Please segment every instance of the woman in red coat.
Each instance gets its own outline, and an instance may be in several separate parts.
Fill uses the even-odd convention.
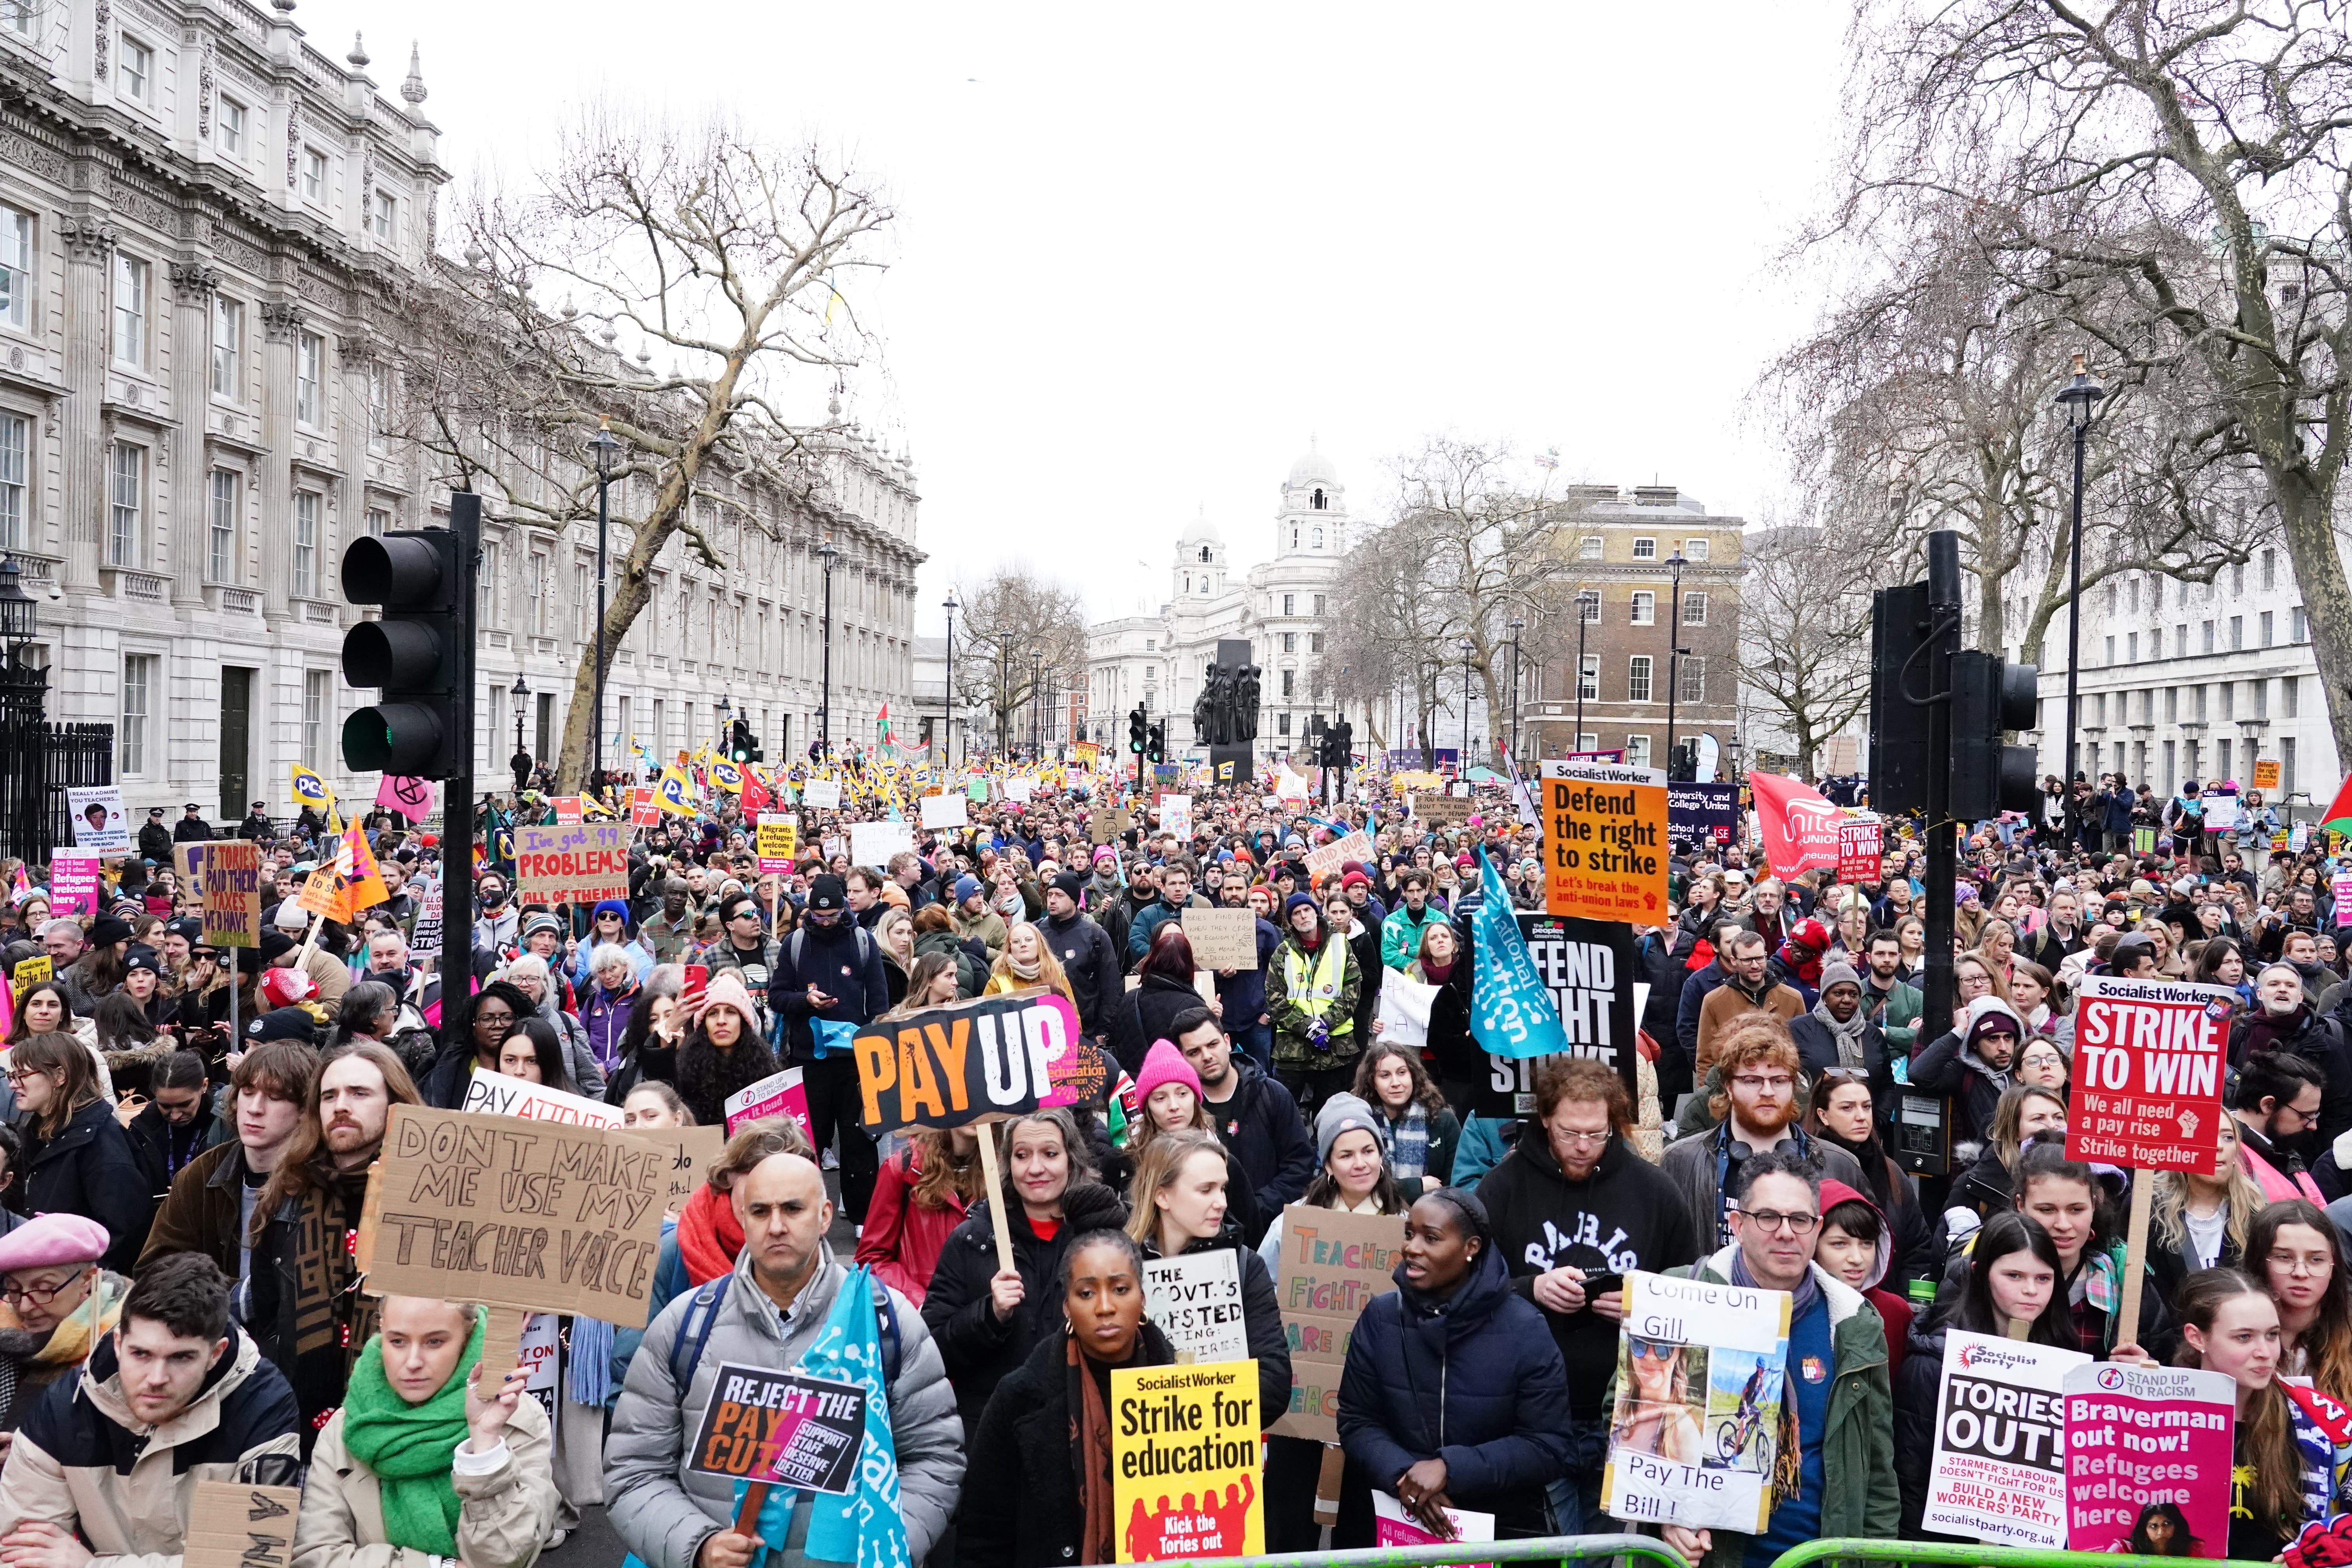
[[[879,1279],[921,1307],[943,1246],[981,1191],[982,1180],[976,1134],[967,1127],[946,1131],[919,1131],[909,1138],[908,1147],[882,1164],[855,1255],[856,1263],[871,1267]]]

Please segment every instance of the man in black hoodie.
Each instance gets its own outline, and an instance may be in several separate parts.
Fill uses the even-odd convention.
[[[1202,1098],[1219,1138],[1247,1175],[1256,1199],[1253,1247],[1285,1205],[1301,1200],[1316,1169],[1315,1150],[1291,1091],[1244,1055],[1237,1055],[1219,1019],[1204,1006],[1178,1013],[1171,1021],[1171,1037],[1202,1081]]]
[[[1066,973],[1079,1015],[1082,1032],[1099,1045],[1106,1040],[1113,1006],[1122,998],[1122,967],[1108,933],[1079,910],[1086,884],[1074,873],[1065,872],[1053,879],[1045,894],[1045,916],[1039,928]]]
[[[880,944],[847,913],[845,879],[828,873],[812,879],[803,927],[780,942],[768,992],[772,1014],[783,1019],[788,1060],[802,1067],[814,1141],[821,1151],[838,1135],[843,1210],[854,1225],[863,1224],[879,1168],[876,1143],[860,1124],[858,1075],[842,1025],[863,1026],[891,1006]]]
[[[1605,1394],[1616,1367],[1623,1304],[1621,1277],[1631,1269],[1656,1273],[1696,1261],[1703,1252],[1687,1208],[1671,1181],[1631,1147],[1632,1105],[1616,1071],[1596,1059],[1568,1058],[1548,1062],[1536,1076],[1536,1116],[1478,1187],[1515,1289],[1544,1310],[1566,1367],[1572,1459],[1568,1475],[1582,1509],[1581,1521],[1559,1521],[1564,1534],[1597,1527],[1608,1415]]]

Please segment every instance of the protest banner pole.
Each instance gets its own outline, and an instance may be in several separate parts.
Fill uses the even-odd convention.
[[[238,949],[233,945],[228,947],[229,962],[228,973],[229,987],[229,1029],[231,1037],[229,1050],[236,1051],[240,1038],[237,1000],[237,979],[238,973],[237,958]]]
[[[986,1194],[991,1197],[990,1209],[1000,1272],[1013,1272],[1014,1268],[1008,1217],[1005,1213],[1000,1163],[992,1127],[983,1126],[977,1130]]]
[[[2153,1194],[2152,1171],[2134,1171],[2126,1232],[2126,1255],[2114,1342],[2119,1345],[2138,1343],[2140,1306]]]
[[[758,1540],[757,1531],[758,1520],[772,1485],[766,1480],[751,1479],[745,1483],[745,1493],[736,1513],[732,1527],[734,1533]]]

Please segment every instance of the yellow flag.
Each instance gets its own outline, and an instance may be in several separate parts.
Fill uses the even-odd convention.
[[[655,805],[661,810],[678,815],[692,816],[696,812],[696,795],[694,786],[682,767],[674,765],[665,768],[654,789]]]
[[[291,764],[291,795],[298,805],[324,807],[331,806],[336,796],[324,779],[313,771],[297,763]]]

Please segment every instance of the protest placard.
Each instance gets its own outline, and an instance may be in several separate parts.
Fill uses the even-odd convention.
[[[1669,837],[1675,843],[1729,843],[1738,825],[1738,787],[1735,784],[1669,783],[1667,786]]]
[[[425,1295],[600,1318],[621,1327],[643,1327],[661,1238],[662,1203],[670,1187],[669,1162],[661,1149],[624,1130],[572,1126],[398,1104],[392,1108],[377,1173],[371,1183],[358,1245],[370,1293]]]
[[[1386,969],[1381,977],[1375,1018],[1384,1026],[1381,1038],[1389,1042],[1418,1047],[1426,1045],[1430,1015],[1435,998],[1442,987],[1417,982],[1397,970]]]
[[[468,1079],[463,1108],[466,1111],[582,1126],[618,1128],[623,1125],[622,1111],[599,1100],[548,1088],[540,1084],[488,1070],[477,1064]]]
[[[416,922],[409,943],[414,957],[429,961],[437,957],[440,951],[443,922],[443,900],[440,873],[437,865],[428,869]]]
[[[794,865],[798,846],[798,825],[796,816],[791,814],[763,814],[759,816],[757,826],[758,870],[763,875],[790,873]]]
[[[1664,774],[1657,769],[1547,761],[1541,767],[1547,912],[1556,916],[1655,924],[1665,910],[1667,803]]]
[[[1056,992],[978,998],[862,1026],[851,1041],[861,1090],[861,1121],[867,1131],[877,1133],[918,1126],[944,1130],[1034,1110],[1052,1086],[1051,1063],[1080,1032],[1075,1006]]]
[[[297,907],[323,920],[347,922],[352,920],[353,912],[347,885],[331,865],[311,872],[305,879],[296,900]]]
[[[71,816],[74,847],[108,855],[127,855],[131,849],[130,828],[120,786],[102,785],[87,787],[69,787],[67,791]]]
[[[2252,787],[2258,790],[2277,790],[2280,786],[2282,773],[2282,763],[2279,758],[2256,759],[2252,769]]]
[[[257,844],[248,840],[226,840],[214,843],[206,858],[203,899],[203,940],[208,945],[247,947],[257,946],[261,918],[260,851]]]
[[[2063,1379],[2068,1550],[2104,1552],[2126,1551],[2136,1526],[2147,1509],[2168,1501],[2181,1510],[2196,1550],[2180,1545],[2179,1554],[2213,1558],[2228,1556],[2236,1388],[2233,1378],[2210,1371],[2095,1363],[2072,1369]]]
[[[1254,1359],[1170,1367],[1111,1369],[1112,1522],[1118,1528],[1116,1561],[1128,1563],[1257,1554],[1264,1551],[1257,1369]]]
[[[886,869],[891,858],[901,853],[912,853],[914,847],[911,826],[903,821],[879,821],[852,824],[849,827],[848,853],[852,864],[879,870]]]
[[[302,1495],[299,1488],[258,1485],[215,1479],[199,1479],[194,1484],[184,1543],[184,1568],[290,1568],[293,1554],[294,1527]]]
[[[1442,829],[1459,826],[1466,823],[1473,811],[1473,803],[1468,798],[1453,796],[1437,790],[1414,793],[1409,798],[1409,814],[1428,827]]]
[[[416,777],[386,773],[382,775],[373,804],[398,813],[412,826],[430,816],[434,809],[436,787],[433,781]]]
[[[1839,823],[1837,877],[1840,881],[1857,884],[1876,882],[1882,876],[1882,825],[1877,819],[1848,819]]]
[[[652,787],[634,787],[630,792],[630,823],[633,827],[651,827],[658,825],[662,814]]]
[[[1365,1305],[1395,1289],[1391,1275],[1401,1257],[1402,1227],[1394,1216],[1356,1215],[1294,1203],[1284,1209],[1280,1254],[1273,1274],[1294,1373],[1290,1405],[1270,1426],[1276,1433],[1336,1444],[1339,1389],[1349,1340]]]
[[[1249,1358],[1241,1290],[1238,1255],[1230,1247],[1145,1261],[1146,1315],[1166,1333],[1183,1363],[1244,1361]]]
[[[1029,776],[1008,777],[1003,782],[1005,801],[1016,804],[1026,804],[1032,799],[1036,788],[1036,781]]]
[[[214,841],[192,841],[173,844],[174,865],[184,890],[201,898],[204,882],[204,868],[214,847]]]
[[[1090,841],[1097,846],[1107,845],[1128,831],[1132,825],[1129,813],[1124,808],[1097,808],[1088,814],[1088,829]]]
[[[2068,1536],[2063,1449],[2063,1380],[2069,1372],[2093,1359],[2082,1352],[1952,1329],[1947,1333],[1925,1523],[1931,1531],[1976,1539],[1994,1545],[2063,1548]]]
[[[865,1392],[858,1384],[760,1367],[722,1363],[686,1463],[688,1470],[752,1482],[768,1481],[840,1495],[852,1490],[865,1429]]]
[[[1339,874],[1342,867],[1350,861],[1366,864],[1374,863],[1376,849],[1370,837],[1359,828],[1328,844],[1308,850],[1305,863],[1310,878],[1319,882],[1323,878]]]
[[[515,893],[518,902],[592,904],[606,899],[625,899],[628,895],[628,848],[631,828],[617,822],[597,821],[518,827],[515,836]]]
[[[840,784],[836,781],[824,779],[810,779],[803,784],[803,798],[805,805],[813,808],[828,809],[838,809],[841,800]]]
[[[1789,1293],[1633,1271],[1625,1273],[1616,1400],[1603,1478],[1602,1506],[1612,1517],[1634,1521],[1762,1534],[1770,1512],[1791,1304]]]
[[[1374,1512],[1374,1546],[1420,1546],[1443,1544],[1449,1541],[1460,1542],[1491,1542],[1494,1539],[1495,1517],[1494,1513],[1447,1508],[1444,1512],[1453,1531],[1451,1537],[1439,1537],[1420,1522],[1391,1493],[1375,1487],[1370,1493]],[[1461,1568],[1492,1568],[1491,1564],[1465,1565]]]
[[[1164,794],[1159,801],[1161,831],[1189,842],[1193,835],[1192,803],[1190,794]]]
[[[919,803],[921,826],[927,829],[935,830],[968,826],[968,797],[961,794],[940,794],[922,796]]]
[[[725,1132],[730,1137],[746,1122],[785,1114],[793,1118],[814,1148],[815,1143],[803,1080],[803,1068],[793,1067],[762,1078],[724,1100]]]
[[[669,1184],[663,1204],[665,1213],[675,1213],[707,1178],[708,1170],[723,1151],[728,1135],[721,1127],[698,1125],[693,1127],[635,1127],[628,1130],[629,1135],[664,1150]]]
[[[583,820],[583,799],[577,795],[558,795],[550,801],[553,810],[554,819],[557,824],[577,823]]]
[[[10,977],[12,1001],[20,1003],[30,987],[54,979],[54,962],[47,953],[21,960],[14,965]]]
[[[1248,908],[1187,909],[1180,911],[1181,927],[1192,946],[1195,966],[1203,970],[1255,970],[1259,965],[1256,929],[1258,917]]]
[[[49,902],[53,916],[93,917],[99,914],[102,891],[101,856],[97,850],[56,848],[50,858]]]

